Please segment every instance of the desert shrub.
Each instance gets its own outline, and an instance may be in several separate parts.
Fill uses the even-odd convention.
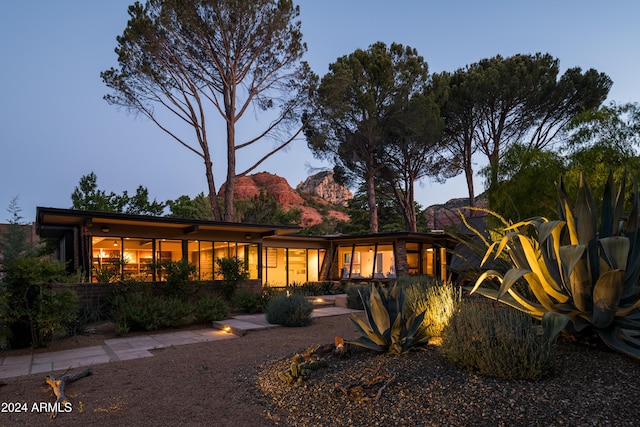
[[[143,330],[149,331],[164,328],[184,326],[192,322],[193,318],[194,307],[190,302],[175,298],[170,298],[139,293],[132,293],[125,296],[119,295],[114,298],[111,316],[116,328],[116,333],[126,333],[130,331]]]
[[[453,314],[458,310],[462,300],[462,292],[461,288],[451,283],[432,278],[428,281],[423,281],[408,285],[404,288],[405,298],[405,305],[403,309],[407,316],[411,313],[425,313],[422,326],[430,337],[439,337]]]
[[[406,276],[402,276],[397,278],[394,283],[400,287],[407,287],[415,285],[429,286],[440,281],[441,280],[433,276],[425,275],[410,275]]]
[[[178,298],[185,299],[197,291],[197,284],[194,280],[197,269],[195,265],[183,259],[178,261],[161,261],[158,266],[160,274],[165,280],[157,282],[156,287],[156,291],[161,295],[171,298]]]
[[[369,298],[370,286],[364,283],[360,284],[350,284],[346,286],[345,291],[347,298],[347,307],[352,309],[359,310],[364,310],[363,301],[363,297],[365,300]]]
[[[552,343],[537,331],[530,316],[510,308],[494,306],[486,303],[472,300],[463,302],[460,309],[452,316],[448,325],[444,330],[441,349],[443,357],[456,365],[477,371],[485,375],[511,379],[539,379],[550,373],[554,365],[554,356]]]
[[[251,314],[261,312],[263,307],[263,299],[262,294],[255,292],[250,289],[241,289],[237,290],[233,298],[234,306],[243,312]]]
[[[131,293],[136,293],[151,294],[154,284],[151,282],[142,282],[134,280],[121,280],[113,283],[113,296],[122,295],[127,295]]]
[[[244,261],[236,257],[224,257],[215,259],[216,266],[215,271],[216,275],[222,276],[221,287],[222,295],[229,301],[231,301],[239,284],[243,282],[249,275]]]
[[[313,304],[304,297],[299,295],[293,295],[289,296],[283,295],[278,295],[270,300],[265,309],[267,321],[272,324],[276,324],[293,327],[302,326],[308,326],[311,322],[311,315],[313,308]]]
[[[261,294],[262,304],[263,310],[271,299],[279,295],[286,295],[286,291],[282,288],[270,286],[268,285],[264,285]]]
[[[331,295],[342,293],[344,291],[343,287],[336,282],[330,281],[322,281],[318,282],[307,282],[299,284],[294,283],[286,288],[293,294],[296,294],[306,296]]]
[[[198,322],[206,323],[218,320],[222,320],[228,318],[230,314],[230,310],[226,301],[215,295],[209,294],[205,294],[197,300],[194,306],[194,314]]]

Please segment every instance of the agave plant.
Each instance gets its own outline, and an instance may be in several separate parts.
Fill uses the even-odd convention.
[[[426,328],[421,327],[426,312],[412,313],[409,317],[403,316],[404,298],[403,288],[395,284],[389,292],[372,285],[368,298],[362,297],[367,323],[352,314],[350,319],[363,335],[357,340],[348,343],[371,349],[375,351],[398,354],[407,352],[411,347],[426,343],[430,337],[426,334]]]
[[[490,246],[483,260],[483,265],[488,259],[501,257],[510,260],[512,267],[504,274],[493,270],[485,271],[477,280],[471,291],[500,301],[542,320],[546,335],[551,337],[570,324],[572,331],[579,332],[591,327],[609,347],[640,360],[640,288],[638,281],[640,274],[640,204],[635,177],[633,202],[627,221],[622,220],[626,178],[623,179],[617,194],[612,174],[610,172],[603,196],[598,227],[598,214],[590,189],[582,175],[575,207],[570,206],[562,181],[558,185],[558,208],[559,220],[550,220],[540,217],[518,223],[506,229],[504,237]],[[496,278],[500,284],[498,290],[485,285]],[[515,283],[525,283],[527,295]]]

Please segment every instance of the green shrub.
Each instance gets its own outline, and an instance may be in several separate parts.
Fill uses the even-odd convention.
[[[330,281],[323,281],[319,282],[306,282],[301,284],[297,283],[292,284],[286,288],[292,294],[307,296],[332,295],[338,294],[344,291],[343,287],[336,282]]]
[[[497,306],[472,300],[463,302],[460,309],[452,316],[448,325],[444,330],[441,351],[444,358],[459,366],[477,371],[485,375],[511,379],[539,379],[549,374],[554,366],[554,355],[552,343],[542,335],[534,325],[530,316],[510,308]]]
[[[267,321],[272,324],[278,324],[291,327],[306,326],[311,323],[311,315],[313,308],[313,304],[304,297],[299,295],[293,295],[289,296],[283,295],[278,295],[270,300],[265,309]]]
[[[440,337],[445,327],[448,323],[452,315],[458,310],[462,300],[462,291],[460,287],[450,283],[446,283],[432,277],[432,280],[420,282],[409,285],[404,289],[405,297],[405,304],[404,308],[405,316],[409,316],[412,313],[425,313],[422,326],[426,331],[427,335],[431,337]]]
[[[263,309],[266,307],[270,300],[279,295],[285,295],[286,293],[282,288],[274,287],[268,285],[264,285],[262,289],[261,296]]]
[[[213,321],[227,319],[230,314],[230,310],[228,304],[221,298],[215,295],[209,294],[205,294],[196,301],[194,309],[194,314],[198,322],[204,323],[208,323]]]
[[[224,257],[215,259],[216,266],[215,271],[216,275],[220,275],[224,278],[221,282],[221,287],[222,295],[229,301],[231,301],[239,284],[243,282],[249,275],[244,261],[236,257]]]
[[[0,323],[9,326],[9,333],[3,334],[5,339],[9,338],[11,347],[17,348],[46,346],[55,336],[66,333],[67,327],[75,322],[78,315],[77,294],[73,290],[59,291],[52,291],[50,284],[62,281],[66,275],[65,264],[60,262],[44,260],[37,257],[19,257],[3,264],[4,276],[0,285],[3,294],[2,299],[6,306],[0,316]],[[6,327],[1,328],[6,331]]]
[[[195,274],[197,270],[196,266],[183,259],[178,261],[162,261],[159,265],[159,272],[164,281],[157,282],[156,289],[159,294],[171,298],[187,299],[191,295],[195,293],[197,289],[195,279]]]
[[[233,298],[234,306],[243,312],[251,314],[261,312],[263,307],[263,298],[261,294],[253,291],[249,289],[241,289],[236,292]]]
[[[394,283],[400,287],[407,287],[411,286],[416,285],[430,286],[441,281],[441,280],[436,277],[427,275],[410,275],[408,276],[403,276],[396,279]]]
[[[193,322],[193,317],[194,307],[190,302],[175,298],[169,298],[138,293],[132,293],[125,296],[119,295],[114,297],[111,315],[116,327],[116,332],[119,330],[125,333],[129,331],[144,330],[150,331],[165,328],[184,326]]]
[[[347,307],[351,309],[360,310],[364,309],[363,303],[363,299],[369,299],[370,285],[362,283],[360,284],[350,284],[346,286],[345,292],[347,296]]]

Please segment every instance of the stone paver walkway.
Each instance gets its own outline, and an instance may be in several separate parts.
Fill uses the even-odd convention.
[[[264,314],[238,316],[227,320],[214,323],[214,328],[198,330],[193,330],[127,337],[105,340],[103,344],[89,347],[45,353],[36,353],[27,355],[2,357],[2,351],[0,351],[0,379],[40,373],[44,373],[100,364],[153,356],[150,350],[168,347],[220,340],[230,339],[245,335],[248,331],[266,329],[278,327],[267,322]],[[356,311],[347,308],[328,306],[313,309],[312,317],[322,317],[346,314]]]

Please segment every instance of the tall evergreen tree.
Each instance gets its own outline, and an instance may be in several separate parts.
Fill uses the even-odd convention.
[[[102,80],[114,92],[104,98],[111,104],[125,107],[147,117],[180,144],[201,158],[204,164],[213,219],[223,219],[217,200],[213,169],[212,129],[220,119],[226,134],[225,147],[219,147],[217,151],[225,153],[227,170],[224,200],[224,220],[234,219],[233,191],[236,177],[249,173],[271,155],[289,145],[301,131],[299,112],[308,99],[307,84],[315,78],[301,58],[306,49],[300,29],[299,10],[290,0],[148,0],[144,6],[138,2],[129,7],[130,18],[123,35],[117,38],[118,69],[112,68],[101,73]],[[237,128],[240,121],[253,108],[272,112],[270,124],[244,142],[237,139]],[[257,142],[270,141],[276,145],[263,150],[263,154],[242,172],[237,172],[237,154],[241,149],[252,150],[252,157],[260,152]],[[194,130],[192,137],[182,136],[178,126],[169,124],[163,115],[167,111]],[[163,107],[157,112],[155,106]]]

